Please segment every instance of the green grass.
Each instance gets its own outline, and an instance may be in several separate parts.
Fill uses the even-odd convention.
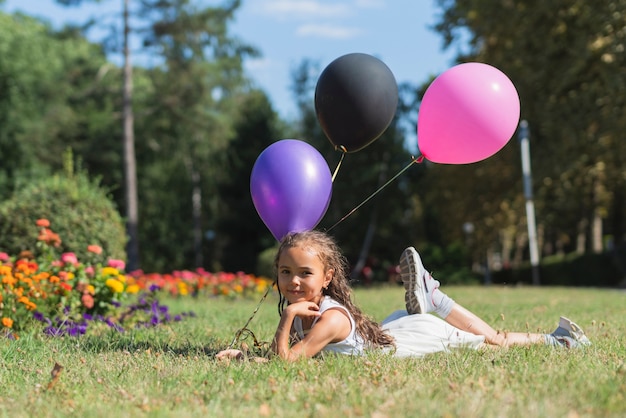
[[[355,416],[378,417],[420,416],[475,417],[626,417],[626,292],[609,290],[548,288],[448,287],[451,296],[501,330],[551,332],[556,325],[560,314],[579,322],[594,344],[583,350],[552,349],[544,346],[483,351],[459,351],[448,354],[439,353],[420,359],[399,359],[375,353],[364,357],[329,357],[302,361],[291,364],[276,360],[263,364],[248,362],[223,364],[212,358],[216,351],[226,347],[254,310],[258,301],[232,301],[224,299],[183,299],[167,301],[172,311],[194,310],[198,317],[157,329],[79,338],[47,338],[25,335],[17,341],[0,340],[0,417],[201,417],[212,416],[247,417]],[[403,295],[401,287],[357,289],[355,297],[362,309],[380,321],[392,310],[403,308]],[[270,341],[277,321],[276,298],[270,295],[249,326],[261,340]],[[55,362],[64,367],[57,380],[49,387]]]

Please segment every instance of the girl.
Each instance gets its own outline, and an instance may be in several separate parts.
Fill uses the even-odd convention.
[[[371,348],[391,349],[396,356],[418,356],[458,348],[480,348],[486,346],[501,346],[542,344],[572,347],[591,344],[583,332],[575,323],[561,317],[559,326],[552,334],[502,333],[496,331],[480,318],[456,303],[439,289],[439,284],[424,268],[417,252],[411,246],[405,250],[400,261],[401,275],[405,288],[406,311],[396,311],[379,325],[365,315],[351,300],[351,289],[348,282],[348,263],[334,240],[327,234],[315,230],[288,234],[282,241],[275,259],[279,296],[280,320],[271,347],[273,353],[291,362],[303,357],[312,357],[322,352],[358,355]],[[230,349],[218,353],[217,359],[243,358],[242,351]],[[432,312],[446,320],[427,314]]]

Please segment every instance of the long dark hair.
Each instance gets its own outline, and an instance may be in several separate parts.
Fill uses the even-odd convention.
[[[361,336],[365,342],[375,347],[394,345],[394,341],[392,337],[384,332],[377,323],[362,312],[353,302],[351,298],[352,289],[349,284],[349,264],[335,240],[327,234],[320,231],[313,230],[288,234],[282,239],[274,261],[274,266],[277,275],[278,262],[281,254],[287,249],[295,247],[314,250],[324,265],[324,273],[331,269],[335,270],[333,277],[327,288],[322,289],[322,294],[330,297],[345,307],[353,317],[355,321],[357,334]],[[280,297],[278,304],[279,315],[283,312],[287,300],[278,288]]]

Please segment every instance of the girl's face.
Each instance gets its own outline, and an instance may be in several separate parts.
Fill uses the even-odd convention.
[[[322,289],[328,286],[333,277],[333,269],[325,271],[325,267],[316,252],[312,249],[304,249],[300,247],[293,247],[285,250],[280,254],[278,262],[278,287],[289,303],[293,303],[305,301],[313,302],[319,305],[322,298]]]

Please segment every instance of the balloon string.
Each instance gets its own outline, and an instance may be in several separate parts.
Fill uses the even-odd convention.
[[[339,150],[342,152],[340,160],[332,176],[331,182],[334,182],[336,176],[342,163],[345,156],[347,152],[347,150],[344,146],[340,145],[335,147],[335,150]]]
[[[421,163],[424,158],[421,154],[417,157],[413,157],[411,162],[399,172],[379,188],[367,198],[344,216],[332,226],[326,230],[327,232],[333,229],[342,222],[350,216],[365,204],[386,187],[396,179],[407,170],[415,163]]]
[[[234,338],[228,347],[228,349],[232,349],[239,340],[243,333],[246,332],[251,333],[254,337],[254,334],[247,328],[250,323],[255,316],[258,311],[259,311],[260,307],[267,297],[271,289],[276,285],[276,281],[274,281],[271,286],[266,289],[265,293],[260,300],[258,304],[249,318],[243,327],[237,331]]]

